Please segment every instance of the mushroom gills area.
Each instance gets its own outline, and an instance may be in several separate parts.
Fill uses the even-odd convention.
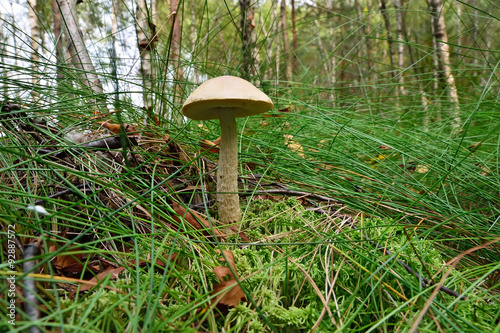
[[[221,139],[219,157],[219,162],[217,178],[217,196],[219,216],[219,220],[223,223],[239,222],[241,218],[241,214],[239,202],[237,178],[238,170],[238,139],[236,118],[231,114],[225,114],[222,112],[220,113]]]

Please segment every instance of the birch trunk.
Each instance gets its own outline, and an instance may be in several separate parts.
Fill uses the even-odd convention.
[[[57,72],[56,76],[57,86],[57,90],[58,94],[62,94],[61,84],[64,78],[63,70],[63,65],[65,61],[62,32],[61,14],[59,9],[58,0],[52,0],[51,7],[52,5],[53,19],[53,30],[56,43],[55,48]]]
[[[90,89],[95,97],[94,102],[96,108],[93,112],[98,113],[98,109],[105,109],[105,101],[103,101],[103,87],[90,58],[80,31],[77,18],[77,10],[76,6],[77,2],[74,0],[58,0],[59,8],[62,16],[64,33],[65,33],[68,46],[68,51],[70,55],[70,60],[78,71],[82,84]],[[101,105],[98,105],[97,100],[101,100]]]
[[[0,62],[5,65],[5,57],[7,53],[6,51],[6,47],[4,31],[3,27],[0,27]],[[3,71],[0,75],[2,82],[4,82],[2,85],[2,90],[3,98],[6,102],[8,99],[8,87],[7,82],[9,81],[5,80],[7,74],[8,76],[7,71]],[[2,12],[0,12],[0,21],[4,22],[3,21]]]
[[[291,11],[292,31],[292,37],[293,57],[293,66],[297,71],[298,66],[297,49],[298,49],[297,40],[296,21],[295,0],[291,0]]]
[[[29,12],[28,14],[31,31],[31,59],[32,79],[33,87],[32,94],[32,98],[34,102],[38,100],[39,96],[38,92],[36,90],[36,86],[38,82],[39,78],[39,68],[38,70],[39,56],[40,33],[38,17],[36,12],[37,8],[37,0],[29,0]]]
[[[285,62],[285,81],[290,82],[293,80],[292,75],[292,58],[290,54],[290,46],[287,28],[286,5],[286,0],[281,0],[280,11],[280,29],[282,33],[283,39],[283,54]]]
[[[115,92],[114,101],[114,105],[116,111],[119,107],[119,85],[117,69],[117,61],[116,42],[116,38],[118,29],[117,24],[117,10],[118,2],[115,2],[115,0],[111,0],[111,36],[110,55],[111,61],[112,71],[111,75],[113,80],[114,86],[114,94]]]
[[[435,44],[435,50],[438,63],[439,77],[445,84],[448,100],[453,108],[452,116],[453,118],[452,127],[456,128],[460,126],[461,120],[459,113],[459,99],[454,77],[450,65],[450,55],[448,41],[448,37],[446,29],[445,19],[443,15],[443,0],[427,0],[432,17],[433,29]]]
[[[250,0],[241,0],[239,1],[241,13],[241,20],[242,42],[243,40],[242,49],[242,53],[243,57],[242,64],[242,68],[243,76],[249,81],[251,76],[256,76],[258,69],[258,63],[256,57],[258,53],[256,52],[255,48],[256,40],[255,35],[253,31],[255,27],[254,12],[254,8],[250,5],[252,4]]]
[[[271,58],[272,60],[273,55],[272,53],[274,49],[273,46],[274,41],[278,28],[276,24],[277,11],[276,8],[276,1],[272,1],[271,5],[271,9],[269,10],[270,14],[270,21],[269,32],[266,31],[265,23],[263,20],[263,15],[259,15],[260,23],[268,52],[266,56],[269,62],[272,63]],[[273,77],[272,72],[274,68],[270,65],[264,73],[264,80],[267,81],[272,77]],[[278,78],[277,73],[273,78]],[[278,46],[276,49],[280,47],[278,42]]]
[[[143,102],[143,106],[147,113],[149,114],[153,112],[153,94],[152,83],[154,80],[154,75],[152,63],[153,59],[153,51],[156,46],[157,39],[155,26],[152,20],[152,6],[148,5],[147,0],[139,0],[136,10],[136,31],[138,47],[140,55],[140,68],[139,72],[142,79]]]
[[[398,68],[400,72],[398,76],[399,90],[402,96],[406,95],[406,90],[404,86],[404,77],[401,70],[405,67],[404,46],[405,48],[404,37],[404,23],[403,0],[395,0],[394,4],[396,8],[396,19],[397,29],[398,51]]]
[[[169,63],[172,64],[174,71],[174,76],[173,99],[172,98],[173,105],[177,105],[182,102],[181,87],[179,84],[183,78],[183,70],[180,59],[181,51],[181,15],[179,15],[179,0],[169,0],[170,11],[171,11],[170,17],[171,29],[170,44]],[[183,118],[181,112],[172,112],[171,116],[173,120],[179,124],[182,123]]]

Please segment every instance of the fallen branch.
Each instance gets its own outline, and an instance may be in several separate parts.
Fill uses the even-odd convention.
[[[75,185],[75,189],[72,188],[60,191],[49,196],[43,199],[36,200],[34,203],[35,205],[39,205],[43,204],[46,200],[52,198],[56,198],[69,194],[78,194],[78,192],[74,190],[77,189],[83,189],[86,185],[88,190],[88,184],[83,183],[85,184],[81,184]]]
[[[38,152],[43,154],[47,154],[53,158],[64,158],[73,155],[78,155],[83,154],[84,151],[89,150],[107,150],[118,149],[124,147],[129,147],[134,146],[138,144],[134,137],[126,137],[122,142],[122,136],[114,136],[98,140],[89,142],[64,150],[57,150],[55,151],[47,149],[39,149]]]
[[[23,267],[23,273],[26,274],[24,278],[24,296],[26,301],[25,306],[26,313],[32,324],[32,325],[29,329],[29,333],[35,333],[40,332],[39,328],[35,326],[38,321],[40,317],[40,313],[38,303],[36,283],[34,279],[30,274],[34,269],[36,262],[33,258],[40,254],[40,248],[39,246],[41,241],[37,241],[37,242],[26,245],[23,252],[23,256],[26,261],[24,262]]]

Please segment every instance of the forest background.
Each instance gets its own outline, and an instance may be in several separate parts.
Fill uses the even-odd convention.
[[[16,326],[1,322],[11,331],[54,329],[79,331],[84,323],[97,332],[192,330],[205,331],[417,331],[491,331],[499,325],[500,116],[499,105],[500,4],[490,0],[206,1],[176,0],[0,1],[0,89],[2,96],[0,151],[0,215],[2,227],[1,301],[5,309],[11,299],[17,300]],[[219,224],[213,195],[220,133],[218,121],[192,122],[181,115],[182,102],[203,81],[221,75],[233,75],[247,79],[271,97],[276,107],[266,115],[239,120],[240,190],[243,222],[230,226]],[[8,276],[16,272],[16,297],[9,296]],[[40,253],[30,258],[26,245],[33,244]]]

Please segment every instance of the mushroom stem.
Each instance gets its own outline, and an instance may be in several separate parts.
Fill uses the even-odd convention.
[[[233,114],[224,110],[220,115],[221,137],[219,157],[219,162],[217,178],[217,196],[219,216],[219,220],[224,224],[238,222],[241,220],[241,214],[239,202],[237,178],[238,172],[238,141],[236,120]]]

